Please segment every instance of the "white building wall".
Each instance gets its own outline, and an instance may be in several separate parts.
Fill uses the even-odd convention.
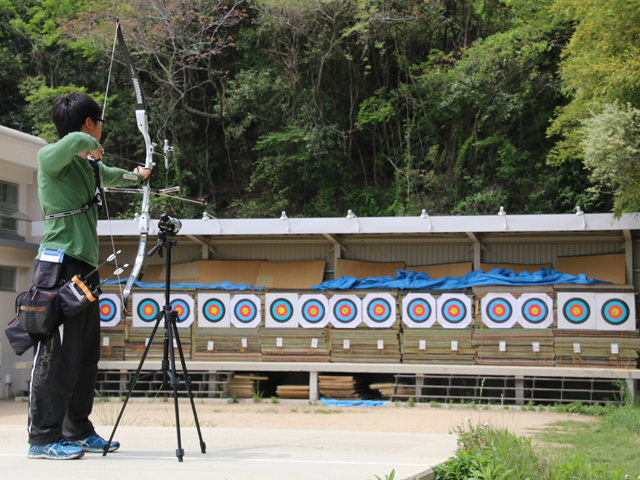
[[[0,238],[0,266],[16,268],[16,291],[0,291],[0,355],[0,398],[15,395],[27,390],[33,352],[29,351],[21,357],[16,356],[8,342],[4,333],[4,328],[15,316],[15,299],[18,292],[26,290],[31,285],[33,261],[37,253],[37,248],[40,238],[32,236],[29,222],[18,221],[18,238]],[[19,211],[35,221],[44,220],[37,194],[37,152],[46,142],[36,137],[4,127],[0,125],[0,180],[17,184],[19,189]]]

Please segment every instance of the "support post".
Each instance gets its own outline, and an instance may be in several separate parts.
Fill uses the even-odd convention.
[[[638,384],[636,379],[625,379],[628,390],[630,401],[631,401],[633,405],[635,405],[637,398],[637,388]]]
[[[515,401],[516,405],[524,405],[524,378],[522,377],[515,377],[515,396],[516,400]]]
[[[424,377],[421,375],[416,375],[415,380],[415,400],[418,401],[422,396],[422,388],[424,385]]]
[[[309,379],[309,399],[312,403],[319,399],[318,384],[318,372],[310,372]]]
[[[128,389],[128,377],[127,370],[120,370],[119,380],[119,396],[127,395],[126,394],[126,393]]]
[[[627,284],[633,284],[633,242],[630,230],[623,230],[623,233],[625,241],[625,280]]]
[[[467,235],[472,242],[473,246],[473,271],[477,271],[481,269],[481,251],[483,247],[476,235],[472,232],[466,232]]]

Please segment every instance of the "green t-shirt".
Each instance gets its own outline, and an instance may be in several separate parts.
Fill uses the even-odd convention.
[[[72,132],[57,142],[43,147],[38,153],[39,170],[37,176],[40,202],[45,215],[75,210],[83,206],[94,197],[95,190],[95,177],[93,169],[87,160],[79,157],[78,153],[96,150],[100,145],[91,135],[81,132]],[[94,266],[98,266],[97,205],[93,204],[86,212],[64,217],[44,221],[44,238],[39,248],[61,249],[65,250],[65,254]],[[119,168],[105,166],[102,162],[98,162],[102,187],[122,187],[139,185],[142,181],[142,175],[129,172]]]

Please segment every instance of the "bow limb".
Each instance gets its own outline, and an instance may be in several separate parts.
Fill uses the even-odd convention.
[[[147,114],[145,109],[143,92],[141,83],[126,45],[119,21],[117,21],[116,27],[118,42],[124,60],[131,78],[134,87],[136,98],[136,108],[135,112],[137,125],[144,139],[146,155],[144,168],[152,169],[154,165],[152,158],[154,150],[154,145],[151,140],[148,131],[148,123]],[[143,198],[138,228],[140,239],[137,255],[131,275],[127,281],[122,296],[122,300],[123,306],[126,312],[127,301],[134,283],[140,273],[144,259],[149,231],[150,219],[150,205],[151,189],[149,183],[149,178],[142,183]]]

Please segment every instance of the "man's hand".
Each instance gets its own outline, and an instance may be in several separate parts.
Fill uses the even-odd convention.
[[[138,173],[142,175],[143,179],[144,180],[145,180],[151,175],[152,171],[153,170],[149,169],[143,167],[137,166],[133,171],[134,173]]]
[[[88,154],[91,155],[91,156],[95,161],[103,159],[103,147],[99,144],[99,148],[93,151],[89,151]]]

